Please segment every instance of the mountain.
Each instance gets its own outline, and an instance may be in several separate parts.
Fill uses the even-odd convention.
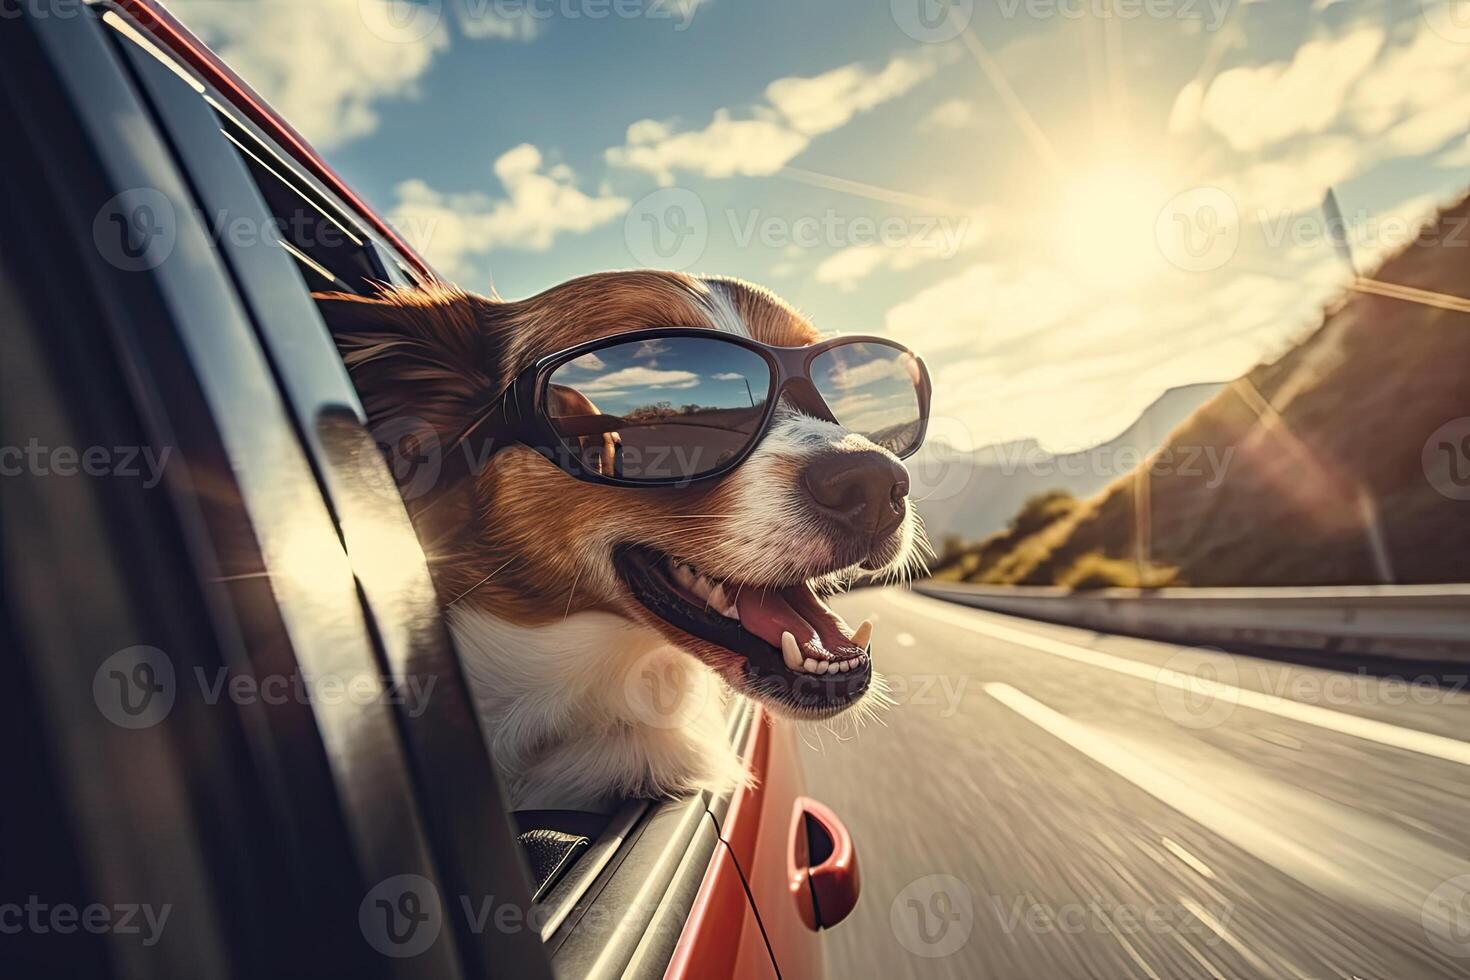
[[[1259,586],[1470,582],[1470,299],[1470,251],[1455,230],[1470,225],[1470,199],[1462,199],[1327,312],[1316,332],[1274,362],[1261,364],[1222,390],[1172,432],[1162,452],[1202,447],[1229,461],[1220,480],[1150,467],[1116,480],[1091,498],[1038,500],[1017,516],[1009,530],[950,558],[936,576],[980,581],[1083,586],[1167,583],[1203,586]]]
[[[1154,401],[1126,430],[1113,439],[1081,452],[1049,454],[1035,440],[1021,440],[964,452],[943,443],[927,445],[907,462],[913,486],[913,496],[930,538],[937,545],[954,536],[974,542],[1002,528],[1030,497],[1051,490],[1063,490],[1078,498],[1094,495],[1161,446],[1170,433],[1188,416],[1222,389],[1220,383],[1204,383],[1171,388]]]

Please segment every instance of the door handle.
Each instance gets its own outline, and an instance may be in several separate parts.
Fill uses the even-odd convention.
[[[801,921],[813,931],[834,926],[848,916],[856,905],[860,892],[859,866],[852,837],[844,823],[828,806],[808,797],[798,797],[795,803],[792,821],[788,882]]]

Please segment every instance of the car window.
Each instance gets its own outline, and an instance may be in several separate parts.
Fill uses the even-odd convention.
[[[280,153],[215,104],[222,133],[238,152],[277,223],[272,231],[282,247],[293,257],[311,289],[330,289],[358,293],[367,291],[369,282],[387,278],[365,233],[359,225],[298,176]]]

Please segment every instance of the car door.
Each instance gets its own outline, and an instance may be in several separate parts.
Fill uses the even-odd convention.
[[[489,764],[434,605],[422,559],[371,441],[365,442],[356,405],[324,333],[272,334],[263,314],[302,283],[283,251],[225,254],[203,217],[212,203],[248,210],[253,191],[238,165],[234,185],[202,186],[188,129],[172,129],[179,83],[196,99],[205,94],[159,62],[147,66],[98,20],[104,11],[79,8],[66,19],[7,9],[0,45],[5,157],[3,268],[7,311],[6,440],[87,457],[104,448],[167,461],[151,481],[111,482],[30,462],[4,489],[5,630],[28,688],[37,805],[14,817],[15,840],[35,840],[38,861],[21,869],[41,881],[54,856],[69,908],[169,907],[173,926],[142,945],[115,931],[92,943],[23,929],[23,961],[51,970],[73,957],[98,975],[550,976],[539,942],[525,929],[479,929],[457,912],[461,898],[485,895],[525,914],[530,898]],[[433,689],[432,710],[407,711],[406,693]]]
[[[224,103],[203,98],[169,64],[122,32],[116,39],[167,134],[205,214],[241,233],[216,235],[216,250],[229,266],[324,489],[360,589],[366,616],[394,689],[403,695],[398,717],[450,895],[467,897],[492,896],[527,915],[530,902],[518,853],[504,845],[512,836],[488,757],[439,608],[426,563],[391,474],[363,420],[363,412],[338,353],[309,293],[312,288],[364,289],[366,281],[387,279],[387,269],[370,234],[344,207],[295,176],[263,135]],[[458,913],[449,918],[461,925],[462,945],[480,965],[539,956],[529,932],[486,929]]]

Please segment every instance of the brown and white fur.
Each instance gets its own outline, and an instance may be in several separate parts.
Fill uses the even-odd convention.
[[[497,453],[473,477],[405,497],[421,534],[493,756],[505,774],[514,808],[596,807],[621,797],[659,797],[731,786],[746,777],[724,731],[728,688],[741,689],[737,655],[674,628],[634,600],[611,560],[615,547],[632,542],[690,558],[719,578],[757,585],[816,580],[833,592],[861,566],[895,578],[915,570],[923,543],[911,506],[895,532],[880,541],[858,542],[823,527],[801,485],[801,471],[813,454],[874,451],[865,438],[782,405],[767,436],[744,464],[722,480],[681,489],[631,490],[577,482],[528,447],[512,446]],[[319,296],[374,428],[409,425],[427,441],[446,447],[477,413],[481,392],[501,389],[534,359],[592,339],[657,326],[693,326],[734,333],[779,346],[802,346],[822,338],[810,322],[770,292],[743,282],[653,270],[587,275],[518,302],[481,297],[446,286],[385,290],[379,297]],[[788,705],[774,704],[777,713],[802,715]]]

